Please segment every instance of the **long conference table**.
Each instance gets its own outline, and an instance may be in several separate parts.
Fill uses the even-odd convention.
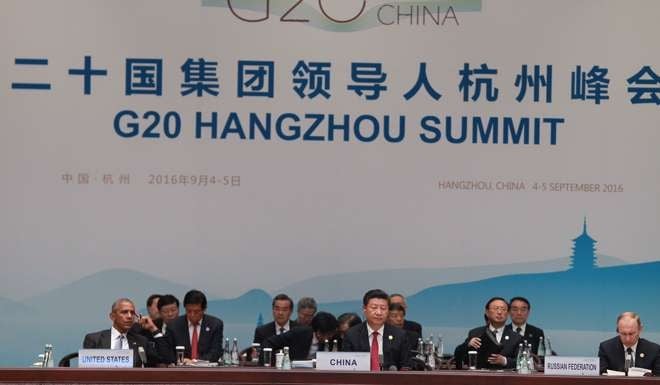
[[[262,385],[268,384],[279,385],[442,385],[591,385],[606,384],[637,385],[653,383],[660,384],[660,377],[578,377],[548,376],[540,373],[521,375],[510,372],[464,371],[449,370],[428,372],[353,372],[319,371],[311,369],[278,370],[263,368],[205,368],[119,369],[35,368],[0,368],[0,384],[10,383],[15,384],[177,384]]]

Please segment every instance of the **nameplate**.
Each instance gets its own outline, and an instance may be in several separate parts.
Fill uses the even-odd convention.
[[[316,352],[316,369],[321,370],[353,371],[370,371],[370,352]]]
[[[104,349],[79,349],[78,364],[78,368],[133,368],[133,350],[129,349],[120,350]]]
[[[545,363],[544,374],[548,375],[569,376],[600,376],[600,363],[598,357],[575,357],[553,356],[545,356]]]

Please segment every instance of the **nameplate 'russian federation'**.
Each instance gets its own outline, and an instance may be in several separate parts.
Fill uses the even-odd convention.
[[[133,368],[133,350],[127,349],[122,350],[102,349],[79,349],[78,364],[78,368]]]
[[[317,352],[316,357],[316,369],[321,370],[353,371],[370,371],[370,353],[366,352]]]
[[[544,374],[549,375],[583,376],[599,376],[600,372],[600,363],[598,357],[575,357],[553,356],[546,356]]]

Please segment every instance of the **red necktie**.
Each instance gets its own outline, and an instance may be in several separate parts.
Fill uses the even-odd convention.
[[[378,335],[379,333],[375,330],[372,334],[373,337],[371,345],[370,355],[371,371],[380,371],[379,350]]]
[[[193,331],[191,345],[191,360],[192,358],[194,360],[198,358],[198,339],[197,324],[193,325]]]

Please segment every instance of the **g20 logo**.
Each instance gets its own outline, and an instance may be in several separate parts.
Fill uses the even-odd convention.
[[[324,0],[318,0],[318,5],[323,16],[329,20],[336,23],[348,23],[357,19],[362,15],[366,7],[366,0],[362,0],[359,10],[356,14],[348,18],[341,18],[331,15],[330,14],[324,4]],[[248,18],[239,14],[234,7],[232,0],[227,0],[228,8],[235,17],[246,22],[262,22],[268,20],[270,17],[270,0],[264,0],[265,12],[265,16],[258,18]],[[280,18],[280,22],[309,22],[309,19],[299,18],[295,18],[295,13],[294,11],[304,0],[298,0],[296,1],[291,1],[291,3]],[[234,0],[234,2],[238,2],[241,0]],[[357,4],[360,0],[354,1]],[[331,0],[336,3],[337,0]],[[327,2],[329,5],[330,1]]]

